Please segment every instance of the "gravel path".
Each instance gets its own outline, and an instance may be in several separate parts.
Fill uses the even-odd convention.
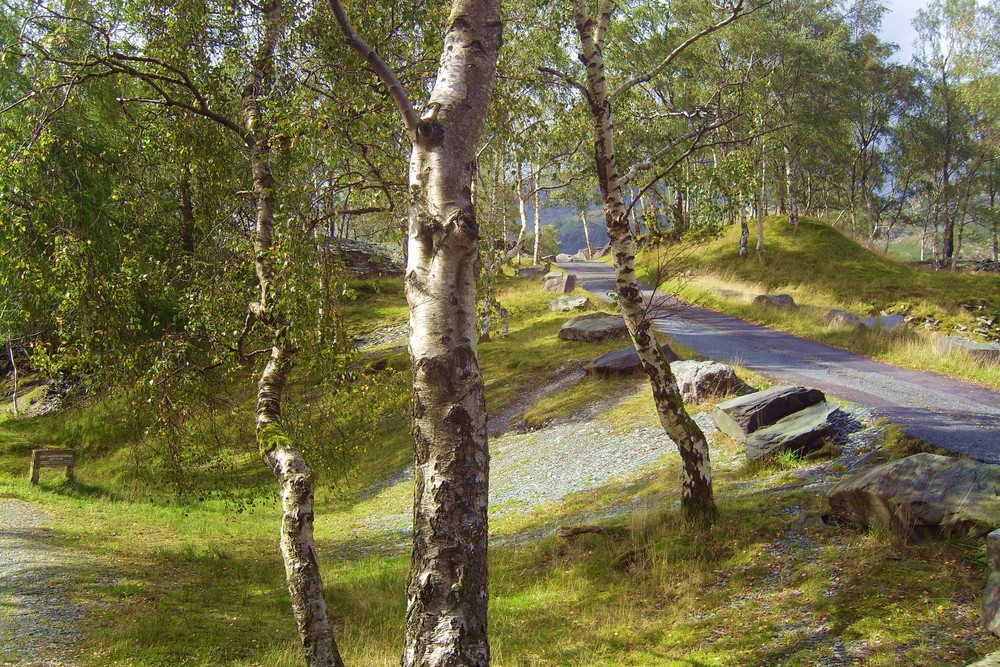
[[[816,387],[837,397],[875,408],[891,420],[904,426],[908,433],[947,450],[985,462],[1000,463],[1000,392],[930,372],[911,370],[875,361],[850,352],[757,325],[704,308],[685,305],[671,308],[671,316],[655,320],[656,327],[678,342],[716,360],[739,364],[775,381]],[[595,262],[574,262],[560,265],[564,270],[576,274],[586,288],[601,296],[614,288],[614,269],[606,264]]]
[[[0,499],[0,665],[23,667],[70,667],[74,664],[71,657],[79,636],[76,626],[81,610],[72,600],[67,590],[84,565],[79,555],[53,544],[52,534],[46,526],[49,518],[34,505],[14,499]]]

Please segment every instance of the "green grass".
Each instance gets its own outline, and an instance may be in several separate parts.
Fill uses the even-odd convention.
[[[982,546],[964,542],[905,544],[889,535],[818,524],[797,537],[792,531],[798,509],[816,501],[799,490],[764,492],[793,480],[790,473],[812,462],[790,458],[757,468],[743,466],[735,443],[719,437],[712,448],[720,521],[709,535],[696,534],[677,516],[679,461],[672,455],[644,475],[493,522],[493,535],[519,537],[491,548],[491,644],[496,667],[578,667],[811,665],[834,651],[834,644],[808,631],[822,628],[831,637],[870,644],[867,665],[964,664],[1000,646],[978,629],[977,605],[986,574]],[[86,410],[27,421],[0,421],[0,494],[39,503],[52,515],[52,539],[98,564],[78,578],[75,599],[89,611],[82,617],[83,644],[76,662],[85,667],[166,666],[289,667],[302,664],[276,544],[278,509],[271,494],[245,512],[218,498],[177,502],[167,490],[130,486],[124,474],[134,433],[112,419],[127,406],[99,404]],[[352,470],[327,481],[317,494],[316,537],[329,603],[346,663],[374,667],[398,664],[405,616],[406,540],[396,529],[407,522],[410,487],[405,483],[374,489],[372,485],[408,464],[408,369],[403,353],[391,353],[379,385],[330,407],[337,414],[365,408],[381,411],[375,422],[343,422],[343,427],[367,434],[369,446],[351,453]],[[565,364],[576,364],[627,344],[624,340],[595,345],[561,342],[554,333],[569,315],[550,313],[536,282],[510,281],[500,294],[512,314],[511,336],[481,345],[490,408],[495,409],[551,379]],[[528,413],[540,420],[569,414],[594,401],[618,394],[623,398],[601,419],[621,430],[657,423],[643,382],[584,380],[561,397],[551,396]],[[89,454],[73,483],[52,472],[36,488],[26,484],[27,452],[34,441],[66,442],[75,438],[85,441]],[[614,534],[559,539],[548,536],[554,527],[615,510],[638,499],[651,509],[602,520],[619,528]],[[401,306],[379,293],[382,313]],[[375,326],[359,314],[353,327]],[[234,392],[234,404],[250,400]]]
[[[796,231],[782,218],[767,219],[764,252],[759,257],[753,250],[745,260],[738,257],[738,228],[728,227],[720,238],[704,246],[693,248],[686,259],[694,275],[673,286],[683,297],[730,314],[899,365],[936,371],[1000,388],[1000,366],[983,366],[964,354],[942,356],[933,350],[933,339],[961,326],[974,328],[974,315],[961,307],[970,302],[987,303],[987,310],[1000,309],[1000,276],[928,271],[887,259],[856,244],[828,224],[804,218]],[[822,323],[822,317],[831,307],[847,310],[864,317],[888,310],[941,321],[939,334],[920,325],[908,330],[885,332]],[[758,307],[751,304],[754,294],[782,292],[791,293],[799,307],[793,310]],[[655,253],[648,253],[640,259],[647,267],[655,263]],[[727,298],[718,294],[722,288],[744,295]]]

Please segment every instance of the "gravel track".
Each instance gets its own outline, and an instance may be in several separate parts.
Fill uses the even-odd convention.
[[[891,420],[904,426],[908,433],[949,451],[989,463],[1000,463],[1000,392],[972,383],[949,378],[932,372],[911,370],[872,360],[857,354],[754,324],[704,308],[672,302],[669,317],[653,319],[655,326],[676,341],[714,360],[739,364],[778,382],[816,387],[837,397],[874,408]],[[560,268],[576,275],[586,288],[601,296],[614,288],[614,268],[599,262],[561,263]],[[645,288],[647,297],[653,292]]]
[[[74,580],[87,565],[79,555],[54,544],[52,532],[47,528],[48,516],[36,506],[15,499],[0,499],[0,665],[7,667],[72,667],[74,648],[79,639],[76,623],[82,611],[69,594]]]

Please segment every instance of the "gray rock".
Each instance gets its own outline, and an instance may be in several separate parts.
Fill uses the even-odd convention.
[[[753,302],[754,306],[771,307],[793,309],[797,307],[792,297],[787,294],[771,294],[769,295],[758,295]]]
[[[582,310],[587,308],[591,305],[589,298],[582,296],[563,296],[549,301],[550,310],[558,312],[569,312],[575,310]]]
[[[609,338],[627,335],[627,329],[622,316],[599,312],[576,317],[563,324],[559,332],[559,338],[566,340],[592,342],[602,341]]]
[[[595,260],[599,259],[603,257],[609,253],[611,248],[610,244],[595,250],[592,255],[591,259]]]
[[[880,316],[865,318],[860,322],[863,327],[887,331],[891,331],[905,325],[905,319],[903,315],[880,315]]]
[[[695,403],[703,401],[709,398],[743,392],[750,389],[736,374],[731,366],[711,361],[674,361],[670,364],[671,370],[675,376],[685,403]]]
[[[575,254],[570,258],[570,261],[587,261],[591,259],[591,251],[585,248],[581,249]]]
[[[739,299],[743,298],[744,294],[738,291],[727,289],[718,289],[718,295],[723,298],[730,299]]]
[[[549,273],[545,277],[543,287],[543,291],[557,293],[568,293],[574,291],[576,284],[576,277],[572,274]]]
[[[991,571],[983,597],[982,604],[982,618],[985,629],[995,635],[1000,636],[1000,530],[995,530],[987,536],[986,552]],[[1000,660],[996,663],[1000,667]]]
[[[518,268],[516,274],[520,278],[544,278],[550,271],[552,266],[548,263],[536,265]]]
[[[586,367],[586,372],[604,377],[611,375],[626,375],[631,374],[641,369],[641,363],[637,353],[633,347],[603,355]],[[669,362],[677,361],[678,357],[665,343],[659,347]]]
[[[830,309],[822,318],[822,322],[829,325],[853,327],[861,324],[861,318],[857,315],[848,311],[837,309]]]
[[[957,352],[968,354],[979,362],[985,365],[1000,363],[1000,343],[983,343],[959,336],[945,336],[935,341],[934,348],[940,354],[945,355]]]
[[[970,664],[966,667],[1000,667],[1000,652],[994,652],[973,663]]]
[[[824,394],[816,389],[809,389],[799,386],[777,386],[766,390],[731,399],[717,405],[712,412],[713,420],[721,431],[740,442],[745,442],[748,435],[760,429],[773,425],[782,419],[802,410],[826,401]]]
[[[831,415],[838,410],[838,404],[823,401],[787,416],[773,424],[759,429],[748,435],[745,441],[745,449],[747,460],[753,461],[773,453],[788,451],[806,454],[819,449],[836,434],[836,427]]]
[[[979,537],[1000,526],[1000,465],[989,464],[925,453],[919,453],[863,472],[842,480],[830,492],[828,500],[834,513],[851,518],[865,525],[875,525],[885,527],[906,538],[920,539],[935,536]]]
[[[571,255],[564,253],[558,253],[555,258],[556,262],[570,262],[575,260]]]

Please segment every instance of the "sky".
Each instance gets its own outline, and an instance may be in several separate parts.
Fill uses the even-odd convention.
[[[913,41],[917,38],[912,26],[912,21],[918,9],[926,6],[928,0],[885,0],[885,4],[889,10],[883,20],[881,35],[883,40],[898,44],[900,49],[895,56],[895,60],[900,63],[908,63],[912,57],[913,49]]]

